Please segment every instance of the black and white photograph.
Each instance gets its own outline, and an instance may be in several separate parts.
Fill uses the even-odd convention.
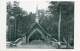
[[[74,1],[56,1],[44,0],[46,1],[42,0],[18,0],[20,1],[14,0],[7,0],[6,7],[7,7],[6,10],[7,8],[6,25],[7,29],[6,34],[6,48],[13,48],[13,49],[17,48],[20,49],[18,48],[31,49],[74,49]]]

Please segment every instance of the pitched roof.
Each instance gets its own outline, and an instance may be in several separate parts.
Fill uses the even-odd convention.
[[[47,30],[46,32],[45,30],[40,24],[35,22],[36,23],[34,23],[31,25],[29,30],[28,33],[29,34],[37,28],[39,30],[43,32],[45,32],[43,33],[49,36],[51,36],[48,32],[47,34]]]

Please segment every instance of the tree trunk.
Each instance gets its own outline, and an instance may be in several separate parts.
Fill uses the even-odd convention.
[[[58,37],[59,47],[60,49],[60,31],[61,27],[60,29],[61,25],[61,8],[60,6],[59,17],[58,28]]]

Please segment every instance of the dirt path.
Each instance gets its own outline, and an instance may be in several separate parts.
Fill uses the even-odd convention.
[[[33,41],[29,44],[23,45],[19,45],[18,48],[33,48],[38,49],[36,48],[41,49],[39,48],[44,49],[48,49],[46,48],[50,49],[51,48],[52,49],[57,47],[52,47],[52,46],[47,44],[40,40],[35,40]]]

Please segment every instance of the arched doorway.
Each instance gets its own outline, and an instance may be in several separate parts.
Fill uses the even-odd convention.
[[[42,31],[41,30],[37,28],[38,29],[34,29],[29,35],[27,39],[28,44],[29,43],[34,40],[40,40],[44,41],[46,38],[46,37]]]

